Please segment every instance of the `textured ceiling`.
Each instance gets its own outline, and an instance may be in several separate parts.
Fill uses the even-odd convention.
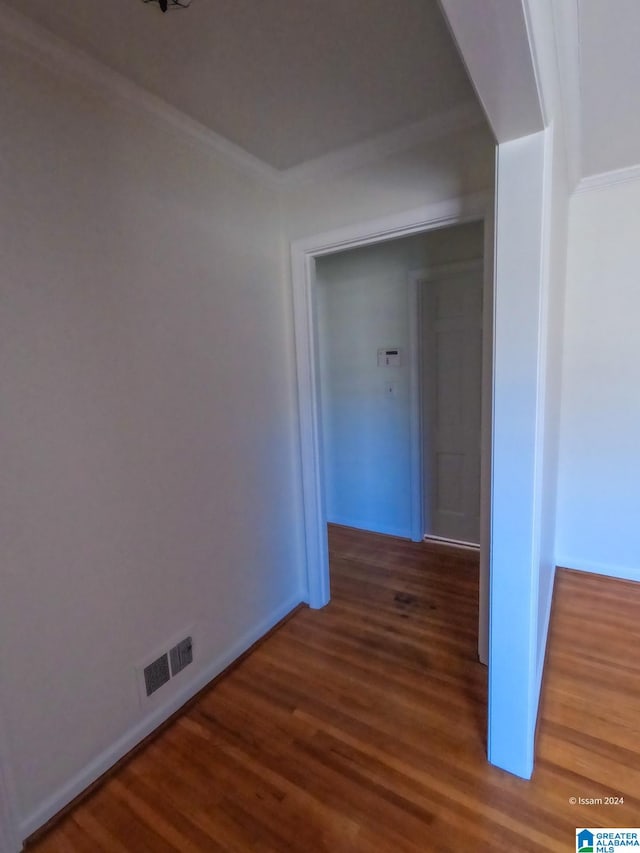
[[[276,168],[287,168],[345,146],[452,109],[475,98],[436,0],[193,0],[190,9],[161,13],[156,3],[146,5],[140,0],[3,0],[10,6]]]
[[[640,0],[616,0],[612,3],[601,0],[579,0],[580,86],[581,91],[582,171],[584,176],[640,164],[640,99],[638,91],[640,80]]]

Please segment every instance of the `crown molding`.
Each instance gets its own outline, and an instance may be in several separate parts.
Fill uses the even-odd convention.
[[[539,104],[543,128],[547,127],[551,121],[551,116],[548,99],[544,84],[544,75],[542,69],[542,61],[540,53],[540,47],[535,37],[535,22],[538,16],[543,16],[545,8],[538,4],[532,5],[531,0],[522,0],[522,8],[533,73]],[[541,22],[544,26],[544,16]]]
[[[294,185],[326,179],[363,166],[387,156],[485,124],[484,114],[476,101],[468,101],[448,111],[334,151],[285,170],[279,170],[255,156],[99,61],[7,6],[0,0],[0,42],[44,66],[49,71],[63,75],[99,94],[111,102],[141,111],[178,131],[272,187],[289,188]]]
[[[581,193],[596,190],[609,188],[621,184],[635,182],[640,180],[640,163],[632,166],[588,176],[581,179],[575,191],[577,193]]]
[[[566,2],[552,3],[552,11],[560,96],[562,108],[567,171],[570,188],[574,189],[579,184],[582,172],[582,123],[581,59],[578,0],[566,0]]]
[[[474,101],[468,101],[448,111],[436,114],[425,119],[366,140],[328,153],[285,170],[280,173],[282,183],[284,187],[330,178],[383,158],[435,140],[479,126],[485,123],[484,115],[479,105]]]
[[[181,132],[220,156],[232,161],[241,169],[272,185],[278,182],[280,172],[271,166],[143,88],[29,19],[0,2],[0,39],[12,48],[43,65],[50,71],[62,74],[98,92],[108,100],[140,110]]]

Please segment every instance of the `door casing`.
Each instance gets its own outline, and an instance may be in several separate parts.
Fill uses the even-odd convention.
[[[330,580],[323,475],[318,366],[318,341],[315,304],[315,259],[329,254],[474,221],[482,221],[484,226],[484,255],[483,368],[481,496],[481,527],[478,655],[483,663],[488,663],[490,519],[491,493],[491,432],[493,285],[493,198],[485,192],[438,203],[297,240],[291,244],[291,258],[295,341],[306,560],[306,600],[313,609],[325,606],[330,600]]]

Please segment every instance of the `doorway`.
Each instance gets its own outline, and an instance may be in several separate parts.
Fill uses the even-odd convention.
[[[330,583],[326,525],[327,519],[322,458],[322,421],[318,372],[318,330],[316,261],[326,255],[471,222],[481,222],[483,226],[484,301],[483,316],[485,331],[482,359],[482,380],[483,388],[481,433],[480,586],[478,645],[479,659],[486,663],[488,659],[489,572],[491,408],[492,363],[491,348],[493,261],[493,207],[491,197],[482,194],[440,203],[297,241],[291,247],[297,376],[307,577],[307,600],[312,607],[323,607],[330,599]],[[411,494],[420,492],[419,486],[414,482]]]
[[[323,256],[316,261],[317,372],[319,388],[326,515],[328,523],[421,541],[424,537],[479,545],[480,482],[482,277],[483,223],[473,222]],[[422,522],[414,526],[413,487],[417,482]]]

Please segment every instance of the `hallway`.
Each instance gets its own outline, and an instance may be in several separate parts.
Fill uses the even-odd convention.
[[[474,554],[341,528],[330,530],[333,600],[323,611],[300,610],[128,762],[30,849],[39,853],[66,851],[227,851],[401,853],[433,851],[569,851],[578,826],[633,826],[640,811],[640,766],[638,728],[640,693],[637,658],[639,587],[619,581],[561,571],[558,577],[536,771],[529,783],[489,766],[485,761],[486,671],[476,660],[477,559]],[[625,805],[570,805],[569,797],[601,797],[624,795]]]

